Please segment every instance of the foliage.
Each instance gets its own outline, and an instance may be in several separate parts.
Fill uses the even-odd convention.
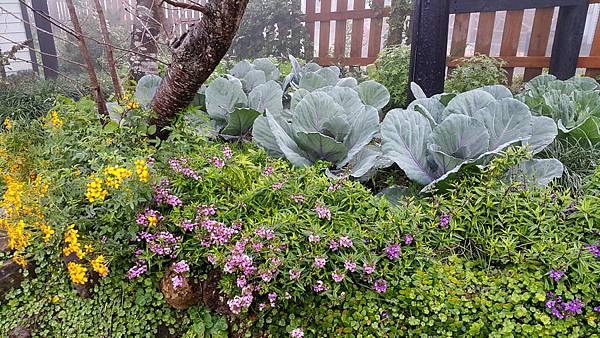
[[[388,113],[382,124],[383,153],[391,159],[414,181],[429,188],[455,174],[464,166],[484,163],[507,147],[517,144],[528,144],[535,155],[553,142],[557,133],[555,124],[551,119],[544,117],[534,117],[526,105],[515,99],[507,88],[499,85],[480,88],[457,95],[443,94],[427,99],[418,85],[413,84],[414,94],[418,99],[410,104],[407,110],[395,109]],[[522,172],[546,185],[550,179],[562,176],[562,164],[554,159],[526,161],[520,164]]]
[[[274,56],[278,57],[290,54],[299,55],[308,48],[306,30],[301,21],[302,10],[300,2],[291,0],[251,0],[248,5],[236,36],[229,53],[239,59]]]
[[[559,179],[560,185],[568,188],[577,193],[581,193],[581,188],[586,178],[594,173],[595,168],[600,165],[600,148],[592,144],[587,143],[568,138],[559,138],[538,155],[543,158],[555,158],[564,164],[565,170],[562,178]]]
[[[369,76],[374,80],[384,85],[390,92],[391,100],[387,107],[394,108],[406,106],[409,77],[410,51],[410,46],[399,45],[397,46],[387,47],[381,51],[374,65],[369,68]]]
[[[453,93],[460,93],[472,90],[481,87],[493,85],[504,85],[508,84],[507,73],[503,68],[505,65],[504,61],[496,58],[480,54],[474,56],[469,58],[464,58],[459,61],[459,65],[451,71],[445,83],[445,91]]]
[[[414,9],[414,5],[412,0],[391,0],[391,11],[389,21],[389,30],[386,45],[391,46],[402,44],[409,44],[411,39],[410,18]]]
[[[559,80],[552,75],[542,75],[533,79],[526,84],[523,91],[518,98],[527,104],[536,115],[547,116],[555,120],[562,135],[577,140],[582,140],[586,142],[598,143],[600,139],[600,85],[594,79],[586,77],[576,77],[563,81]]]
[[[256,119],[253,129],[253,140],[267,150],[272,156],[285,157],[298,167],[307,166],[321,160],[329,161],[339,169],[352,163],[351,176],[362,177],[374,165],[372,156],[362,156],[361,153],[372,140],[379,131],[379,121],[378,110],[384,107],[389,100],[389,92],[380,84],[373,81],[367,81],[355,86],[331,86],[330,83],[339,83],[333,71],[328,68],[323,68],[314,73],[307,73],[301,77],[298,90],[292,94],[291,111],[267,111],[265,115]],[[305,88],[313,89],[312,93]]]

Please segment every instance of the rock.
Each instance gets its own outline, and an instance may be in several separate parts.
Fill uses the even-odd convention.
[[[15,261],[11,259],[0,264],[0,298],[3,298],[6,293],[11,289],[19,286],[22,281],[23,281],[24,277],[21,270],[23,268],[17,264]]]
[[[8,338],[28,338],[32,337],[30,330],[26,327],[22,326],[18,326],[8,332]]]
[[[190,278],[182,274],[178,274],[170,269],[165,274],[161,281],[161,291],[167,303],[177,310],[184,310],[200,302],[202,293],[201,290],[201,286]],[[173,284],[172,279],[178,276],[182,278],[182,285],[178,287],[174,287]]]
[[[230,315],[232,314],[227,303],[227,297],[219,290],[218,285],[220,281],[222,276],[222,272],[218,269],[214,269],[208,272],[207,280],[203,282],[202,287],[202,299],[205,306],[212,311],[216,312],[223,315]]]
[[[0,252],[7,252],[9,251],[8,244],[9,239],[8,236],[4,230],[0,230]]]

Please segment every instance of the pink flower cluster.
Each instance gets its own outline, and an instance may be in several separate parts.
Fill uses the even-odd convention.
[[[197,208],[197,212],[199,216],[203,216],[206,217],[211,216],[216,214],[216,209],[214,205],[214,204],[209,206],[205,205],[202,205]]]
[[[174,158],[168,160],[169,165],[173,171],[179,173],[184,176],[196,180],[201,180],[201,178],[196,171],[192,169],[188,166],[189,160],[189,159],[184,158],[178,159],[174,159]]]
[[[291,195],[291,198],[295,203],[300,204],[304,203],[305,200],[305,196],[301,195]]]
[[[175,251],[179,248],[181,239],[183,239],[179,236],[174,236],[172,233],[164,231],[166,232],[160,232],[155,234],[151,234],[146,232],[140,232],[138,235],[138,240],[144,240],[147,244],[150,251],[156,254],[164,256],[168,255],[173,257]]]
[[[207,161],[212,164],[217,168],[223,168],[225,165],[225,161],[218,157],[213,157]]]
[[[232,236],[239,231],[232,227],[228,227],[223,223],[208,219],[206,219],[200,223],[201,227],[208,232],[208,238],[203,240],[202,243],[204,246],[209,247],[215,245],[222,245],[227,243],[231,240]]]
[[[161,204],[166,204],[172,206],[182,206],[182,201],[178,197],[171,193],[170,182],[166,179],[162,179],[159,184],[154,187],[154,198],[156,203]]]
[[[154,223],[162,221],[164,219],[160,212],[147,208],[145,211],[137,216],[136,221],[137,224],[146,226],[153,225],[157,225]]]
[[[229,147],[225,146],[222,151],[223,152],[223,156],[225,159],[226,160],[232,158],[233,154],[233,152]]]
[[[147,272],[147,266],[146,262],[142,260],[138,260],[134,266],[128,270],[127,274],[127,278],[130,280],[134,279]]]
[[[182,260],[172,265],[173,271],[177,273],[185,273],[190,271],[190,268],[188,264],[185,260]]]
[[[178,289],[179,287],[183,286],[183,278],[184,277],[176,275],[178,276],[173,276],[171,279],[172,285],[174,289]]]
[[[317,214],[320,219],[324,219],[331,220],[331,211],[327,208],[321,205],[317,205],[315,208],[315,210]]]
[[[274,172],[273,167],[270,166],[266,168],[262,171],[262,176],[268,176]]]

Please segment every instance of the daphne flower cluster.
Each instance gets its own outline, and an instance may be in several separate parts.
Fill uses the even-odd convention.
[[[182,229],[188,232],[192,231],[196,228],[198,227],[198,223],[193,222],[188,220],[184,220],[180,225]]]
[[[268,176],[274,172],[273,167],[270,166],[266,168],[262,171],[262,176]]]
[[[137,216],[136,221],[137,224],[152,227],[156,226],[159,222],[163,220],[163,217],[160,212],[147,208],[145,211]]]
[[[405,245],[411,245],[413,243],[414,239],[414,237],[410,234],[406,234],[404,237],[404,241]]]
[[[321,205],[317,205],[315,208],[315,210],[317,214],[320,219],[324,219],[331,220],[331,211],[327,208]]]
[[[185,260],[183,260],[173,264],[172,267],[173,271],[177,273],[185,273],[190,271],[190,268],[188,264]]]
[[[375,272],[376,268],[376,267],[375,263],[371,264],[365,263],[363,265],[363,269],[366,274],[369,275]]]
[[[223,168],[225,165],[225,161],[220,158],[216,157],[213,157],[207,161],[212,164],[217,168]]]
[[[349,248],[353,246],[353,241],[347,236],[341,236],[339,240],[339,245],[344,248]]]
[[[162,179],[159,184],[154,186],[154,199],[156,203],[161,204],[166,204],[172,206],[181,206],[182,202],[179,198],[172,193],[171,188],[170,181],[166,179]]]
[[[246,287],[242,289],[242,296],[236,296],[232,299],[228,300],[227,303],[231,311],[235,314],[239,314],[245,309],[249,308],[252,303],[253,299],[252,291],[252,287]]]
[[[392,244],[385,248],[385,252],[390,260],[395,260],[399,258],[401,254],[401,248],[400,244]]]
[[[197,212],[199,216],[203,216],[206,217],[211,216],[216,214],[216,209],[214,205],[206,206],[208,205],[202,205],[197,208]]]
[[[304,332],[301,328],[297,328],[293,330],[292,330],[290,334],[290,337],[297,338],[303,338],[304,336]]]
[[[338,183],[332,184],[330,185],[328,189],[329,192],[332,192],[337,191],[341,188],[342,184],[341,182],[336,182]]]
[[[273,230],[263,227],[261,227],[255,231],[255,235],[256,235],[261,238],[268,239],[266,240],[271,240],[274,238],[274,234]]]
[[[222,151],[223,152],[223,156],[226,160],[232,158],[233,154],[233,152],[229,147],[225,146]]]
[[[172,285],[174,289],[177,289],[183,286],[183,282],[184,280],[182,276],[176,275],[171,278]]]
[[[320,236],[314,234],[310,234],[308,237],[309,242],[312,243],[316,243],[320,242],[321,239]]]
[[[147,266],[146,262],[142,260],[138,260],[134,266],[128,270],[127,274],[127,278],[130,280],[134,279],[147,272]]]
[[[172,159],[168,160],[169,165],[173,171],[179,173],[184,176],[196,180],[201,180],[201,178],[199,174],[188,166],[189,162],[189,159],[183,158],[179,159]]]
[[[141,232],[137,235],[139,240],[144,240],[147,244],[150,251],[156,254],[164,256],[172,256],[177,249],[179,248],[180,244],[179,244],[182,238],[178,236],[174,236],[172,233],[164,231],[166,232],[160,232],[155,234],[151,234],[146,232]]]
[[[344,280],[345,276],[342,272],[339,271],[339,269],[336,269],[332,274],[332,278],[335,282],[339,282],[338,283]]]
[[[565,273],[559,270],[553,270],[555,269],[548,271],[547,275],[555,281],[557,282],[561,280],[564,277]]]
[[[203,246],[209,247],[213,245],[222,245],[229,242],[233,235],[239,231],[232,227],[228,227],[223,223],[208,219],[206,219],[200,223],[200,226],[208,232],[208,239],[204,239],[202,242]]]
[[[300,204],[304,203],[305,200],[305,196],[301,195],[291,195],[291,198],[295,203]]]
[[[570,301],[566,302],[562,300],[561,296],[556,296],[551,292],[546,295],[551,299],[546,301],[546,307],[551,310],[553,316],[559,319],[563,319],[577,314],[581,314],[584,306],[583,302],[580,299],[576,298]]]
[[[272,184],[271,188],[273,189],[271,190],[279,190],[283,187],[284,183],[282,182],[278,182],[273,184]]]
[[[348,260],[344,262],[344,268],[349,271],[351,272],[355,272],[357,267],[357,266],[356,262]]]
[[[374,290],[379,293],[385,293],[388,287],[387,281],[384,279],[379,279],[374,282],[373,287]]]
[[[327,259],[322,257],[315,257],[313,262],[313,266],[316,268],[324,268],[325,265],[327,261]]]
[[[439,223],[440,227],[445,228],[448,226],[451,220],[451,215],[449,214],[442,213],[441,217],[440,215]]]
[[[590,253],[591,253],[596,257],[600,258],[600,242],[599,240],[598,244],[595,244],[587,246],[586,249],[588,249]]]
[[[323,281],[319,280],[313,285],[313,291],[317,292],[315,293],[320,293],[328,290],[328,287]]]

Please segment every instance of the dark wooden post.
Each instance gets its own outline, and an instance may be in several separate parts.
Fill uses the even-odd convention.
[[[35,76],[39,75],[39,69],[36,56],[34,49],[33,35],[32,34],[31,25],[27,8],[24,3],[20,2],[20,6],[27,40],[27,46],[29,47],[29,51],[32,67],[33,72]]]
[[[588,0],[580,0],[580,4],[560,7],[557,23],[555,36],[553,46],[550,68],[549,72],[561,80],[565,80],[575,75],[585,27],[589,3]]]
[[[410,81],[416,83],[421,86],[425,93],[429,96],[443,92],[446,68],[446,62],[449,16],[449,11],[448,0],[416,0],[415,9],[412,22],[412,39],[410,73]],[[414,98],[409,89],[409,97],[412,101]]]
[[[32,0],[32,7],[34,11],[34,18],[35,26],[38,27],[37,32],[40,49],[44,54],[41,55],[45,79],[56,79],[58,76],[58,60],[56,56],[56,48],[53,36],[52,35],[52,24],[47,18],[49,15],[47,0]]]

